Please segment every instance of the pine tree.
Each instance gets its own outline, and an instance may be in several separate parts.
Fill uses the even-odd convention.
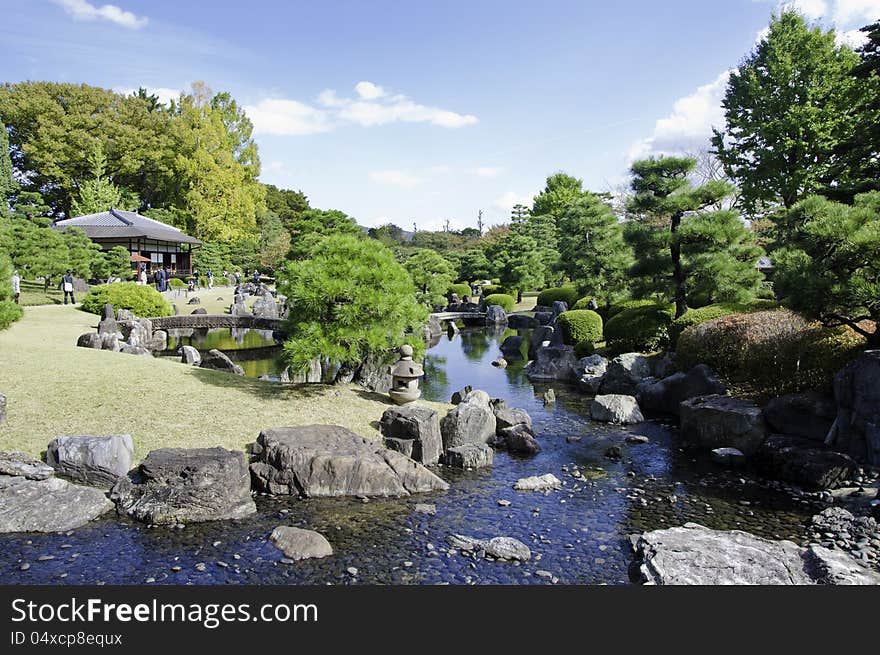
[[[0,122],[0,220],[10,217],[10,202],[18,186],[13,177],[13,171],[10,153],[8,135],[6,127]]]
[[[78,195],[71,200],[71,216],[79,216],[107,211],[112,208],[123,209],[130,209],[125,206],[123,191],[105,176],[107,160],[100,142],[96,142],[87,157],[90,178],[82,182],[79,186]]]

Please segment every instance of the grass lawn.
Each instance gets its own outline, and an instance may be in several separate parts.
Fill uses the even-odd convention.
[[[20,450],[38,456],[55,436],[85,434],[130,434],[134,440],[137,461],[157,447],[223,447],[241,450],[266,427],[315,424],[339,424],[369,438],[378,438],[377,422],[390,403],[385,395],[368,393],[355,386],[289,385],[254,380],[184,365],[174,361],[75,347],[76,339],[82,333],[96,329],[98,317],[69,306],[26,307],[24,317],[0,334],[0,393],[7,395],[7,421],[0,424],[0,450]],[[450,405],[418,401],[444,414]],[[231,289],[221,291],[231,297]],[[216,288],[209,294],[221,295]]]
[[[168,291],[163,294],[169,303],[176,304],[181,315],[191,314],[195,308],[203,308],[210,314],[227,314],[234,297],[234,286],[215,286],[212,290],[200,289],[188,294],[185,290],[175,291]],[[252,296],[245,301],[246,308],[250,309],[258,297]],[[199,298],[202,303],[195,305],[187,304],[194,296]]]
[[[63,292],[57,288],[61,278],[59,277],[54,283],[50,285],[48,291],[44,291],[44,282],[40,280],[36,281],[22,280],[20,285],[21,291],[20,304],[24,306],[62,304],[63,302]]]

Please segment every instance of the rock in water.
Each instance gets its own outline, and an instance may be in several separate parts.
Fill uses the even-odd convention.
[[[511,452],[530,455],[534,455],[540,451],[540,446],[534,437],[530,428],[523,424],[518,424],[513,426],[504,428],[499,431],[499,435],[504,441],[506,448]]]
[[[129,435],[110,435],[106,436],[60,436],[47,445],[46,460],[59,473],[78,482],[108,489],[114,485],[118,478],[127,474],[131,467],[134,453],[133,441]]]
[[[422,465],[403,455],[364,438],[340,426],[326,425],[272,428],[262,431],[257,440],[258,451],[250,467],[254,485],[259,490],[274,494],[293,494],[308,497],[361,496],[377,496],[396,497],[417,493],[448,489],[448,484]]]
[[[496,431],[500,434],[501,430],[518,425],[523,425],[527,427],[530,432],[532,429],[532,420],[530,416],[524,409],[518,408],[514,408],[510,409],[505,407],[501,408],[496,407],[494,411],[496,419]]]
[[[518,358],[522,356],[521,349],[525,338],[521,336],[513,335],[506,338],[500,347],[501,352],[507,357],[516,357]]]
[[[584,392],[590,395],[595,395],[599,393],[608,365],[608,360],[600,355],[596,354],[580,359],[575,366],[574,372],[580,389]]]
[[[467,444],[484,444],[490,442],[496,433],[496,421],[494,412],[490,404],[490,398],[487,393],[481,390],[473,390],[441,420],[441,432],[444,450]]]
[[[178,351],[181,356],[181,363],[197,366],[201,364],[201,355],[197,349],[191,346],[183,345]]]
[[[766,438],[767,434],[761,410],[757,405],[748,401],[720,395],[694,397],[681,403],[680,410],[681,427],[680,434],[684,440],[699,448],[709,450],[725,447],[737,448],[747,456],[754,454]]]
[[[0,452],[0,475],[11,476],[18,476],[33,480],[44,480],[54,475],[54,469],[50,466],[22,452],[13,451],[11,452]]]
[[[562,486],[562,482],[552,474],[550,473],[540,476],[535,476],[519,479],[513,486],[514,489],[522,491],[540,491],[550,489],[556,489]]]
[[[485,321],[487,325],[503,325],[508,323],[507,315],[504,309],[500,306],[496,305],[492,305],[487,308]]]
[[[771,400],[764,409],[764,417],[771,429],[777,433],[808,438],[818,442],[823,442],[827,436],[837,415],[837,409],[833,397],[815,392],[792,394]]]
[[[710,456],[713,462],[723,466],[740,466],[745,464],[746,458],[742,452],[734,448],[717,448],[710,451]]]
[[[443,463],[449,467],[462,469],[473,468],[484,468],[492,465],[494,460],[494,452],[492,448],[486,444],[465,444],[447,449],[442,458]]]
[[[207,368],[221,371],[241,376],[244,376],[244,370],[241,366],[237,365],[224,353],[216,349],[211,349],[203,357],[200,366],[202,368]]]
[[[681,402],[697,396],[714,395],[726,395],[727,391],[725,386],[708,366],[699,364],[686,373],[679,372],[660,380],[638,385],[637,399],[641,407],[651,411],[674,415],[679,415]]]
[[[771,435],[763,443],[755,455],[755,460],[761,473],[769,478],[782,480],[806,487],[813,490],[822,490],[835,488],[854,477],[858,469],[856,462],[847,455],[829,450],[822,444],[808,438],[779,435]]]
[[[693,523],[687,523],[683,526],[649,532],[639,536],[635,546],[642,580],[648,584],[681,585],[797,585],[820,584],[880,584],[880,574],[863,567],[846,554],[819,547],[801,548],[789,541],[771,541],[740,531],[721,531],[709,529]]]
[[[635,395],[639,384],[644,380],[652,375],[652,370],[650,358],[640,353],[624,353],[613,359],[608,365],[603,378],[600,391],[604,394],[612,394]]]
[[[524,370],[525,375],[532,381],[551,380],[575,381],[575,368],[578,361],[572,346],[561,346],[543,346],[538,348],[535,353],[535,358],[527,364]]]
[[[460,404],[464,399],[473,389],[469,384],[461,389],[453,393],[451,397],[450,403],[454,405]]]
[[[527,561],[532,557],[529,547],[523,543],[511,537],[496,537],[484,540],[462,535],[449,535],[446,540],[452,547],[467,551],[483,550],[487,555],[502,560]]]
[[[22,476],[0,475],[0,533],[19,532],[61,532],[78,528],[112,509],[113,505],[104,492],[96,488],[76,485],[62,479],[52,477],[35,481]]]
[[[831,434],[836,449],[846,453],[856,460],[874,466],[880,466],[880,350],[870,350],[864,352],[835,376],[834,391],[837,404],[837,419]]]
[[[442,442],[439,417],[437,412],[428,408],[411,405],[389,408],[384,412],[379,423],[380,432],[387,439],[404,440],[412,442],[409,449],[410,453],[404,453],[421,463],[427,465],[433,465],[438,463],[442,449]]]
[[[625,395],[610,394],[596,396],[591,403],[590,410],[592,419],[597,421],[623,425],[629,425],[643,422],[644,418],[634,397]]]
[[[334,553],[332,547],[326,538],[318,532],[289,526],[277,526],[271,534],[270,541],[290,559],[297,560],[328,557]]]
[[[244,453],[216,447],[190,449],[168,448],[151,451],[139,467],[138,474],[131,479],[122,477],[112,488],[111,497],[117,504],[117,511],[143,522],[157,524],[197,522],[224,519],[242,518],[256,512],[256,507],[250,493],[250,477]]]

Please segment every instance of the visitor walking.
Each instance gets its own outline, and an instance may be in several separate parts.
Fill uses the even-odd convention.
[[[51,275],[45,275],[44,278],[44,293],[48,293],[48,290],[51,285]]]
[[[208,269],[207,274],[207,285],[209,290],[213,288],[213,277],[214,277],[212,269]]]
[[[64,304],[68,305],[68,294],[70,297],[71,305],[76,303],[74,295],[74,280],[70,270],[68,269],[62,279],[62,288],[64,295]]]
[[[193,276],[195,287],[199,289],[201,288],[200,285],[199,274],[197,269],[193,269]]]
[[[241,271],[236,270],[234,274],[235,282],[236,286],[240,285],[242,277]]]
[[[224,269],[223,274],[223,276],[225,280],[224,286],[229,286],[230,280],[229,274],[227,269]]]
[[[153,280],[157,291],[161,291],[162,273],[161,269],[157,268],[153,275]]]
[[[259,272],[256,268],[253,273],[253,283],[259,285],[260,283],[260,274]]]
[[[171,289],[170,282],[173,276],[173,272],[171,266],[166,266],[165,271],[165,281],[164,290],[167,291]]]
[[[14,269],[11,281],[12,285],[13,301],[14,299],[15,304],[19,304],[20,294],[20,283],[21,279],[17,270]]]
[[[139,276],[139,284],[146,286],[147,284],[147,276],[146,269],[144,265],[141,265]]]

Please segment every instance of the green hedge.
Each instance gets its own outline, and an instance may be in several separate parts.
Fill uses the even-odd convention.
[[[484,297],[484,301],[487,307],[495,305],[501,306],[506,312],[511,312],[516,304],[516,300],[511,295],[496,293]]]
[[[0,302],[0,330],[3,330],[7,328],[14,322],[20,319],[23,315],[23,309],[12,301],[4,300]]]
[[[588,357],[594,354],[596,350],[595,342],[589,341],[582,341],[576,345],[574,351],[577,358],[581,358]]]
[[[670,347],[675,348],[682,332],[689,327],[728,315],[776,309],[779,305],[773,300],[757,299],[746,303],[721,303],[710,305],[696,309],[690,309],[682,316],[674,320],[670,330]]]
[[[587,341],[594,343],[603,339],[603,320],[596,312],[589,310],[570,310],[560,314],[557,319],[558,325],[562,329],[564,343],[568,345],[576,345],[582,342]]]
[[[181,289],[186,288],[187,284],[182,280],[178,278],[171,278],[168,282],[172,289]]]
[[[466,283],[456,283],[450,285],[447,291],[447,294],[457,294],[461,298],[472,295],[472,290],[470,285]]]
[[[596,300],[598,306],[602,304],[596,299],[592,296],[586,296],[576,301],[574,305],[569,308],[575,310],[586,310],[590,309],[589,305],[592,300]]]
[[[670,328],[674,317],[674,307],[652,303],[646,304],[642,301],[634,301],[641,304],[627,308],[615,313],[606,321],[604,333],[608,348],[617,353],[638,351],[639,352],[651,352],[666,349],[669,345]]]
[[[826,328],[786,309],[742,314],[732,314],[685,328],[678,340],[677,361],[682,371],[700,363],[707,364],[730,383],[742,386],[748,392],[767,397],[808,390],[831,391],[834,374],[857,355],[864,347],[865,339],[849,328]]]
[[[536,305],[551,307],[555,301],[564,301],[570,309],[577,302],[579,294],[574,286],[565,285],[561,287],[545,289],[538,294]]]
[[[609,320],[616,315],[623,311],[630,309],[642,307],[654,306],[658,305],[657,300],[642,299],[638,300],[630,300],[610,305],[607,310],[606,315],[606,320]]]
[[[170,305],[159,292],[149,285],[145,286],[130,282],[124,282],[95,286],[87,293],[82,302],[82,309],[90,313],[101,314],[105,304],[109,302],[113,306],[114,310],[125,309],[129,310],[137,316],[148,318],[153,317],[170,316],[173,312]]]
[[[505,294],[506,290],[501,286],[496,284],[486,285],[482,287],[482,293],[483,297],[496,294]]]

